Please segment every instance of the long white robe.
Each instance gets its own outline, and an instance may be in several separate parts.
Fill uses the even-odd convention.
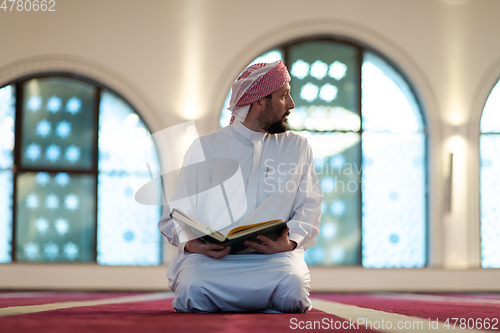
[[[305,138],[290,132],[275,134],[253,132],[238,122],[200,138],[202,154],[206,160],[221,158],[228,158],[238,162],[244,186],[245,212],[238,215],[230,225],[220,218],[220,207],[214,208],[214,196],[196,192],[187,199],[189,206],[178,206],[203,224],[227,226],[220,231],[226,234],[232,227],[276,219],[288,220],[289,238],[298,244],[294,251],[269,255],[230,255],[218,260],[201,255],[184,252],[184,246],[187,239],[169,216],[170,210],[166,209],[159,225],[160,230],[172,244],[178,247],[178,252],[174,255],[167,272],[170,288],[177,294],[173,304],[177,310],[186,312],[197,311],[258,311],[301,312],[309,310],[310,304],[308,297],[310,288],[309,272],[303,258],[304,250],[312,246],[319,232],[322,198],[314,167],[312,151]],[[184,165],[193,164],[196,148],[186,155]],[[177,207],[170,202],[170,209]],[[214,218],[213,211],[218,212]]]

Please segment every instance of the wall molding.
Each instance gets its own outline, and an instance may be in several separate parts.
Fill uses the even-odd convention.
[[[329,268],[311,267],[312,292],[375,292],[379,291],[402,292],[500,292],[500,269],[460,270],[406,269],[368,269],[359,267],[349,268]],[[167,266],[136,267],[118,266],[101,266],[94,264],[62,265],[52,264],[0,264],[0,289],[7,290],[140,290],[147,291],[168,289],[168,281],[166,277]]]

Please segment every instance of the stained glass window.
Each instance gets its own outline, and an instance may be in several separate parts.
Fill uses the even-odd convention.
[[[13,186],[12,171],[0,171],[0,188],[2,189],[0,192],[0,263],[11,262],[12,230],[12,202]]]
[[[375,267],[423,267],[426,262],[426,181],[425,146],[426,138],[421,110],[408,81],[386,61],[361,45],[328,39],[316,39],[310,41],[296,42],[281,46],[280,58],[285,61],[291,75],[292,96],[296,106],[288,118],[288,128],[307,138],[314,152],[314,162],[323,194],[322,220],[320,233],[314,246],[305,252],[306,262],[310,265],[329,266],[333,265]],[[229,113],[222,111],[221,126],[228,125]]]
[[[13,184],[13,174],[11,170],[13,166],[14,133],[15,113],[15,91],[14,86],[8,85],[0,89],[0,181],[0,213],[0,263],[11,262],[12,221],[12,206]]]
[[[157,223],[161,217],[159,207],[154,205],[148,206],[140,204],[134,200],[134,184],[145,184],[151,180],[149,173],[143,171],[138,165],[130,165],[128,155],[130,147],[140,140],[147,140],[143,148],[149,150],[149,155],[155,157],[150,165],[151,174],[159,174],[159,164],[154,143],[146,126],[130,106],[120,98],[108,91],[104,91],[101,96],[100,109],[99,145],[100,156],[99,163],[98,190],[99,201],[97,243],[97,261],[102,264],[123,265],[155,265],[160,263],[161,258],[158,250],[160,242],[160,235],[157,228]]]
[[[360,150],[360,123],[358,97],[359,88],[356,84],[359,77],[359,69],[356,65],[358,50],[351,45],[321,41],[314,41],[299,44],[289,48],[288,58],[291,65],[291,94],[296,106],[289,118],[289,127],[307,138],[314,152],[316,170],[323,194],[324,201],[320,234],[317,238],[317,244],[310,250],[306,251],[305,259],[309,265],[357,265],[360,260],[360,212],[361,208],[359,195],[361,175]]]
[[[305,251],[305,258],[308,264],[315,265],[354,265],[360,262],[360,242],[361,238],[360,227],[360,200],[359,196],[361,171],[360,154],[360,137],[358,133],[348,132],[311,132],[303,131],[297,133],[306,137],[313,150],[315,167],[323,194],[323,201],[321,227],[316,245],[310,250]]]
[[[95,213],[95,199],[93,193],[95,186],[95,179],[90,175],[68,175],[67,173],[27,172],[19,175],[17,181],[17,222],[16,245],[17,261],[21,262],[30,261],[80,261],[85,262],[92,261],[94,257]]]
[[[21,157],[21,163],[23,167],[28,167],[54,169],[85,169],[89,170],[92,166],[94,142],[94,125],[95,117],[94,106],[96,89],[90,84],[62,77],[51,77],[27,80],[24,84],[23,121]]]
[[[480,183],[481,206],[481,258],[482,267],[487,268],[500,268],[500,248],[498,245],[500,242],[500,212],[498,208],[500,205],[500,178],[498,170],[500,170],[500,80],[491,92],[485,105],[481,121],[481,128],[482,134],[480,140],[480,156],[481,162],[480,173],[481,185]]]
[[[363,165],[362,180],[363,184],[362,201],[363,211],[362,222],[363,228],[362,249],[363,257],[362,262],[364,267],[421,267],[425,265],[426,257],[425,245],[426,233],[425,176],[425,136],[420,108],[406,81],[384,60],[370,52],[365,52],[362,70],[362,113],[363,133],[362,137]]]
[[[144,184],[151,180],[149,173],[127,162],[127,152],[131,143],[144,140],[143,147],[150,157],[149,172],[158,174],[160,168],[155,145],[146,126],[132,107],[116,94],[85,80],[55,75],[22,80],[0,89],[0,187],[6,190],[0,191],[0,262],[95,262],[114,265],[159,265],[161,258],[160,233],[156,230],[161,211],[159,207],[140,205],[133,199],[137,184]],[[19,142],[13,142],[16,116],[21,130]],[[15,207],[15,231],[12,227],[13,207]],[[16,89],[21,102],[16,110]],[[14,185],[17,190],[13,199]]]

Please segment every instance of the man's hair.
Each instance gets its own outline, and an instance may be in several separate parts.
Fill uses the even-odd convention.
[[[272,93],[268,95],[262,98],[266,98],[268,100],[272,100]],[[253,103],[252,104],[253,106]]]

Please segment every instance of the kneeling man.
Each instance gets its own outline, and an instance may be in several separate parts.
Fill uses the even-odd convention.
[[[250,65],[232,86],[232,94],[229,108],[232,112],[231,125],[202,137],[199,142],[205,159],[231,159],[239,164],[246,201],[246,211],[231,227],[276,219],[287,221],[287,227],[277,239],[271,240],[263,236],[257,236],[263,244],[247,241],[245,245],[255,250],[258,254],[229,255],[230,248],[183,237],[167,208],[159,224],[160,230],[178,250],[168,268],[169,287],[175,293],[174,308],[180,312],[305,312],[312,307],[308,297],[310,289],[310,274],[304,259],[304,251],[315,243],[319,231],[322,197],[314,167],[312,151],[305,138],[286,130],[287,117],[295,106],[290,93],[290,76],[282,61]],[[188,214],[200,221],[214,209],[209,197],[196,194],[190,197],[192,207]],[[189,151],[184,160],[184,165],[192,165]]]

